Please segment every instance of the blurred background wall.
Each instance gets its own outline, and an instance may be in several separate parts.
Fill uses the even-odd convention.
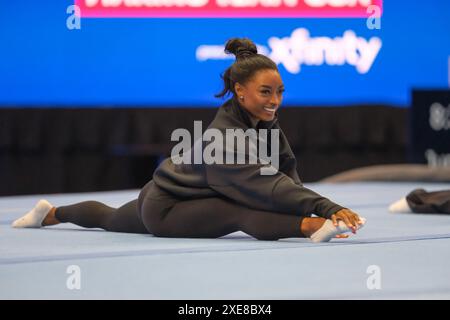
[[[416,163],[436,167],[450,167],[450,96],[449,92],[450,46],[450,2],[445,0],[414,1],[348,0],[251,1],[237,0],[184,1],[185,7],[176,7],[168,0],[159,0],[166,7],[152,7],[157,1],[83,0],[0,2],[0,195],[93,191],[138,188],[151,178],[153,171],[175,143],[170,141],[170,134],[177,128],[193,129],[193,120],[211,121],[223,101],[213,97],[222,87],[220,75],[234,60],[223,53],[223,44],[231,37],[248,37],[258,44],[259,51],[269,56],[278,64],[286,89],[280,121],[298,159],[298,170],[303,182],[315,181],[349,169],[380,164]],[[194,9],[190,5],[204,3],[203,8]]]

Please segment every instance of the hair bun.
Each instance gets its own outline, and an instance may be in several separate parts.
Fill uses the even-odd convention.
[[[225,46],[225,52],[229,54],[233,54],[238,58],[249,56],[256,54],[257,54],[257,48],[253,41],[247,38],[233,38],[229,40],[228,40]]]

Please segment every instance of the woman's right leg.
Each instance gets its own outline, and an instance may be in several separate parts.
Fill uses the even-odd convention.
[[[69,222],[87,228],[101,228],[105,230],[114,232],[137,233],[148,233],[138,214],[137,203],[137,198],[116,209],[96,201],[87,201],[67,206],[57,207],[54,212],[54,216],[57,222]],[[43,225],[45,225],[46,220],[45,219]]]

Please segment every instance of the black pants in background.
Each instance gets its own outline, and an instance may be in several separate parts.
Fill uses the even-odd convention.
[[[242,231],[260,240],[277,240],[281,238],[304,237],[300,230],[300,226],[303,218],[300,213],[286,214],[250,209],[237,204],[230,200],[220,197],[186,200],[181,200],[159,188],[154,182],[150,180],[141,191],[138,198],[116,209],[96,201],[87,201],[67,206],[58,207],[56,211],[56,218],[62,222],[69,222],[87,228],[101,228],[109,231],[131,233],[149,233],[159,237],[212,238],[217,238],[238,231]]]
[[[412,211],[418,213],[433,213],[450,214],[450,190],[445,190],[430,192],[428,192],[423,189],[415,189],[407,195],[406,199]]]

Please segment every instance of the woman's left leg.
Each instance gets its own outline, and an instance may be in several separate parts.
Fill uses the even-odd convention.
[[[141,209],[141,217],[150,232],[156,236],[164,237],[209,238],[217,238],[238,231],[242,231],[260,240],[277,240],[281,238],[298,237],[306,237],[302,232],[301,226],[304,216],[297,216],[265,211],[250,209],[224,198],[214,197],[201,199],[179,201],[171,205],[166,205],[165,201],[160,201],[148,198],[143,201]]]

